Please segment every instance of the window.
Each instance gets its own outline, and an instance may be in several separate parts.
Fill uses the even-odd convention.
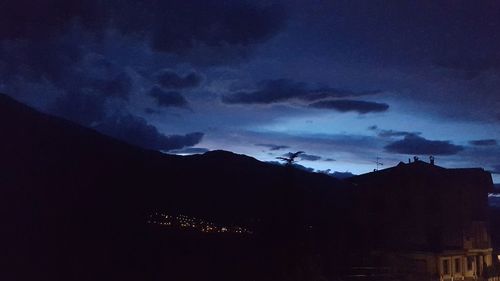
[[[449,259],[443,259],[442,262],[442,271],[444,275],[449,275],[450,273],[450,263]]]
[[[461,258],[455,258],[454,261],[454,272],[456,273],[460,273],[462,272],[461,267]]]

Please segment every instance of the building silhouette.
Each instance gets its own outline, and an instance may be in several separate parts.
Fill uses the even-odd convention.
[[[405,279],[426,280],[475,280],[485,275],[486,268],[492,265],[492,249],[488,221],[488,210],[487,195],[494,189],[490,173],[479,168],[449,169],[437,166],[432,158],[430,163],[417,160],[406,164],[402,162],[394,167],[357,176],[350,179],[354,186],[353,224],[356,230],[356,237],[361,244],[358,248],[358,256],[372,257],[371,262],[384,260],[386,265],[405,275]],[[369,265],[370,261],[366,262],[362,265]]]

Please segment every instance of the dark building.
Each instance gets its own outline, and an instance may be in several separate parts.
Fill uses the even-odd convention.
[[[408,164],[402,163],[394,167],[357,176],[350,179],[354,186],[356,202],[353,211],[354,224],[366,254],[383,256],[389,260],[391,264],[416,276],[424,277],[429,280],[474,280],[484,275],[485,267],[492,265],[492,250],[488,222],[488,192],[492,191],[493,185],[490,173],[479,168],[457,169],[448,169],[434,165],[433,161],[429,163],[417,160]]]

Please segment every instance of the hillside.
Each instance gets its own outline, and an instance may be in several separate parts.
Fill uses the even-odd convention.
[[[155,276],[154,271],[143,264],[147,261],[160,258],[150,255],[152,245],[150,229],[144,226],[148,214],[157,210],[191,215],[225,223],[235,223],[247,225],[255,230],[289,226],[289,220],[320,227],[326,220],[334,220],[337,209],[349,204],[347,198],[342,191],[348,184],[328,176],[264,163],[253,158],[224,151],[215,151],[187,157],[171,155],[139,148],[100,134],[95,131],[58,118],[40,113],[4,95],[0,95],[0,129],[2,133],[0,151],[0,210],[6,226],[1,233],[2,240],[8,242],[3,257],[9,270],[4,272],[7,281],[14,276],[21,281],[37,276],[37,280],[53,279],[72,280],[133,280],[144,277],[144,271]]]

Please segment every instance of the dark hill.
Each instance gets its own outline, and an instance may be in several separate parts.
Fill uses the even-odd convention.
[[[334,220],[339,208],[349,203],[342,190],[347,184],[328,176],[265,163],[250,157],[223,151],[215,151],[204,154],[185,157],[169,155],[132,146],[62,119],[40,113],[4,95],[0,95],[0,214],[3,224],[0,237],[6,246],[2,249],[1,262],[9,270],[2,270],[1,280],[152,280],[169,278],[159,274],[157,268],[173,268],[161,263],[164,254],[153,250],[165,242],[144,225],[148,213],[156,210],[187,214],[220,222],[243,224],[263,233],[271,226],[287,226],[290,220],[317,227],[327,227],[324,222]],[[193,276],[190,280],[196,280],[201,276]]]

